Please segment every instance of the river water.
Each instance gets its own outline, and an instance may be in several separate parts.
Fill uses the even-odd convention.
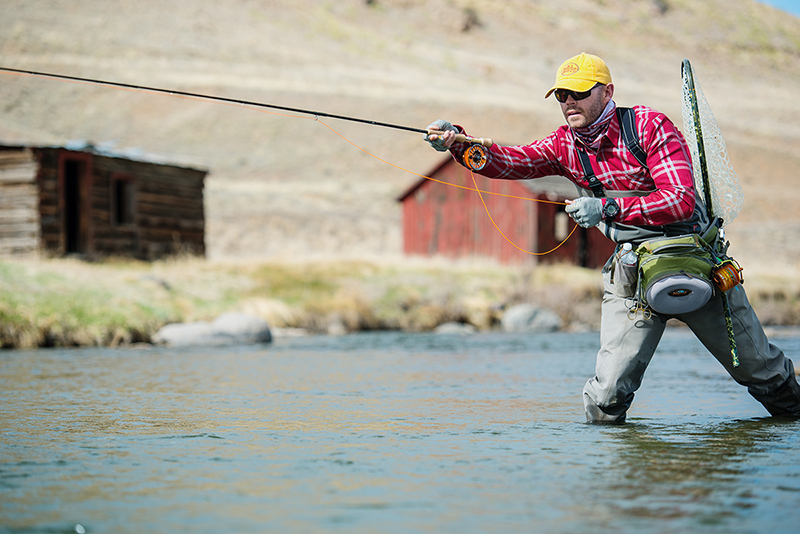
[[[593,368],[599,334],[480,334],[472,336],[386,333],[277,339],[272,345],[197,349],[134,348],[7,351],[0,354],[0,533],[137,532],[244,533],[273,532],[421,533],[550,532],[577,533],[662,532],[800,532],[800,422],[770,418],[684,328],[668,329],[624,426],[586,425],[580,393]],[[800,360],[800,337],[786,335],[775,340],[795,361]]]

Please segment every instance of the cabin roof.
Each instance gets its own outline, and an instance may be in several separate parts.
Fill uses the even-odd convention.
[[[70,140],[62,144],[51,144],[16,142],[5,142],[0,139],[0,147],[26,149],[61,149],[117,159],[123,159],[143,163],[162,165],[208,173],[210,169],[200,166],[177,161],[177,158],[170,158],[160,155],[146,152],[139,148],[116,149],[113,142],[94,144],[86,140]]]

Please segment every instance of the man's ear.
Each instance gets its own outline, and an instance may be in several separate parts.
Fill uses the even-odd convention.
[[[604,88],[605,93],[604,96],[604,100],[606,103],[612,99],[613,97],[614,91],[614,87],[613,83],[608,83]]]

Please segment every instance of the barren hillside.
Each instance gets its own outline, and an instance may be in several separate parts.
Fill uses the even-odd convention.
[[[563,122],[556,104],[542,99],[561,60],[583,50],[603,56],[611,66],[620,105],[647,104],[669,113],[680,127],[680,62],[688,57],[721,127],[746,194],[745,210],[729,228],[734,254],[746,264],[772,254],[770,262],[795,270],[800,263],[800,195],[794,181],[800,164],[800,98],[800,20],[750,0],[344,0],[116,1],[4,0],[0,22],[0,65],[226,96],[420,127],[441,116],[464,125],[472,132],[508,144],[525,143],[549,132]],[[442,158],[415,134],[331,120],[322,121],[348,140],[308,117],[288,117],[244,108],[0,73],[0,140],[59,143],[74,138],[114,144],[120,150],[135,148],[211,169],[207,185],[208,246],[210,258],[267,258],[316,255],[392,256],[400,253],[400,212],[394,198],[418,178],[365,153],[418,173],[425,173]]]

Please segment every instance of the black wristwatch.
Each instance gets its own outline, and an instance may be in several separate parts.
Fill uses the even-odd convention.
[[[603,209],[603,215],[606,220],[611,220],[615,218],[619,213],[620,209],[618,204],[614,198],[607,198],[604,204]]]

